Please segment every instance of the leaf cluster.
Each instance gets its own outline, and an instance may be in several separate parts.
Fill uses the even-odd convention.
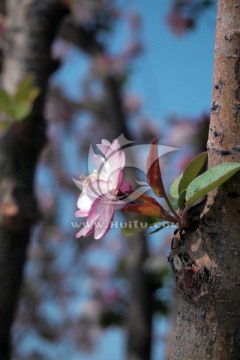
[[[172,224],[177,225],[181,228],[186,227],[187,213],[190,207],[198,203],[210,192],[223,184],[240,170],[240,163],[236,162],[221,163],[203,172],[202,172],[207,159],[207,152],[203,152],[193,159],[173,183],[170,188],[171,202],[164,187],[159,161],[158,150],[158,138],[155,138],[150,146],[147,164],[147,177],[148,183],[156,196],[165,200],[167,207],[165,208],[154,198],[150,196],[142,195],[137,199],[139,203],[129,204],[124,208],[124,212],[132,212],[138,214],[137,222],[141,223],[144,219],[146,225],[143,227],[146,228],[156,226],[149,234],[155,233]],[[128,236],[133,235],[143,230],[141,226],[135,227],[129,226],[127,222],[127,226],[122,231],[123,235]]]

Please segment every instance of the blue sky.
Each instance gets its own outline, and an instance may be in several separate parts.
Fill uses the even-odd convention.
[[[163,119],[168,115],[174,113],[181,115],[197,116],[202,112],[210,110],[214,48],[215,18],[215,10],[209,11],[201,17],[196,30],[180,38],[173,35],[168,27],[166,23],[166,17],[169,10],[170,0],[151,0],[151,7],[147,1],[142,0],[138,1],[133,1],[134,6],[142,14],[143,24],[142,37],[146,50],[136,63],[133,76],[131,80],[131,88],[140,93],[145,101],[145,112],[154,118]]]
[[[120,1],[126,9],[126,11],[135,10],[142,16],[143,25],[140,35],[145,50],[139,58],[133,63],[127,89],[139,95],[144,101],[143,107],[144,113],[152,118],[160,121],[172,114],[183,116],[198,117],[201,113],[210,111],[213,66],[215,21],[215,9],[209,10],[201,16],[196,29],[188,34],[181,37],[174,36],[165,22],[171,2],[167,0],[152,0],[150,6],[147,0],[132,0],[130,4],[125,0]],[[88,58],[72,50],[69,58],[56,76],[57,80],[64,85],[65,89],[71,97],[79,98],[79,85],[81,76],[86,72],[88,65]],[[113,53],[120,53],[128,34],[122,22],[116,25],[114,34],[109,39],[109,47]]]

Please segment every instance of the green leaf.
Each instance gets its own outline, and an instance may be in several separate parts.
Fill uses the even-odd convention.
[[[18,103],[15,109],[14,117],[14,120],[19,121],[27,117],[30,113],[32,108],[32,104],[31,103],[23,102],[19,104]]]
[[[236,173],[240,170],[240,163],[233,162],[231,163],[223,163],[215,166],[208,170],[204,173],[196,178],[190,184],[187,189],[186,196],[186,204],[189,206],[196,202],[199,199],[208,194],[208,193],[224,183]]]
[[[156,233],[160,231],[166,227],[170,226],[172,224],[168,222],[166,222],[164,223],[152,231],[145,234],[146,235],[148,235]]]
[[[0,110],[2,111],[13,120],[17,121],[22,120],[28,116],[31,112],[33,103],[36,98],[39,94],[39,89],[34,86],[34,79],[32,75],[28,75],[18,86],[14,95],[9,94],[3,89],[0,90]]]
[[[203,152],[193,159],[187,166],[183,172],[183,173],[178,176],[172,184],[170,188],[170,192],[171,196],[175,199],[178,199],[181,193],[184,189],[187,189],[188,185],[194,180],[199,173],[203,166],[206,160],[207,156],[207,152]]]
[[[173,199],[178,199],[179,195],[178,187],[179,189],[179,183],[181,179],[183,174],[182,174],[178,176],[172,184],[170,188],[170,195],[171,195]]]
[[[24,80],[20,82],[16,90],[15,95],[15,99],[17,103],[28,102],[28,103],[32,103],[36,98],[39,94],[39,90],[34,84],[34,77],[32,74],[28,74]]]
[[[0,90],[0,110],[10,117],[13,118],[14,118],[15,112],[16,103],[13,97],[6,92],[5,90],[1,89]]]
[[[207,152],[203,152],[193,159],[187,166],[183,172],[182,176],[179,182],[178,191],[179,195],[185,189],[187,189],[188,185],[194,180],[201,170],[203,166],[206,161],[207,157]]]
[[[180,194],[178,200],[178,207],[180,210],[184,210],[184,209],[186,205],[186,197],[185,199],[186,193],[186,189],[184,189]]]
[[[178,204],[178,199],[171,197],[170,196],[170,201],[172,206],[175,211],[177,211],[179,207]],[[170,208],[169,211],[171,211]]]
[[[30,113],[32,109],[33,103],[36,98],[39,94],[40,92],[38,88],[34,86],[34,76],[30,74],[19,84],[14,96],[16,103],[15,115],[14,119],[19,121],[27,117]]]

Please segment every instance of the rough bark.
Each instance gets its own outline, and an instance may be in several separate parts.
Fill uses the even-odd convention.
[[[18,82],[23,79],[29,72],[33,73],[41,93],[34,105],[32,113],[27,119],[11,127],[0,140],[0,280],[0,360],[6,360],[10,359],[10,331],[16,309],[26,255],[27,246],[30,238],[31,227],[38,218],[38,214],[33,187],[35,167],[39,153],[45,141],[45,122],[43,114],[44,102],[47,86],[48,78],[51,72],[51,58],[50,54],[52,42],[59,24],[64,14],[64,9],[60,6],[60,2],[55,0],[9,0],[7,4],[8,26],[6,47],[4,51],[3,84],[7,90],[14,91]]]
[[[237,174],[223,186],[209,195],[205,203],[192,210],[189,215],[188,226],[184,231],[180,231],[176,234],[173,242],[174,248],[171,253],[169,259],[175,274],[176,281],[179,291],[178,311],[175,336],[171,359],[180,360],[186,359],[199,360],[209,359],[216,360],[231,360],[239,359],[240,347],[240,309],[239,305],[240,291],[240,264],[239,260],[240,252],[240,224],[239,220],[240,208],[240,175]],[[213,96],[208,145],[209,167],[224,162],[240,162],[240,114],[239,110],[240,90],[240,5],[238,1],[232,0],[219,0],[216,29],[215,56],[213,87]]]

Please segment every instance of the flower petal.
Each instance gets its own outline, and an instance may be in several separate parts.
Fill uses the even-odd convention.
[[[78,210],[75,214],[76,217],[84,217],[88,216],[89,210]]]
[[[123,169],[117,168],[119,169],[114,170],[110,175],[108,180],[108,184],[109,184],[108,188],[110,192],[114,192],[119,189],[121,182],[122,184],[123,174]]]
[[[94,180],[89,184],[87,189],[86,189],[88,196],[96,199],[97,198],[105,194],[109,193],[109,182],[102,180]]]
[[[93,160],[97,170],[101,169],[101,167],[102,167],[105,160],[102,156],[95,154],[94,153]]]
[[[97,145],[105,156],[105,158],[99,155],[94,154],[93,159],[97,168],[93,173],[93,174],[80,180],[80,184],[83,191],[80,196],[77,204],[79,209],[76,213],[77,217],[87,216],[87,221],[90,225],[83,228],[78,232],[77,236],[86,236],[94,231],[94,237],[98,239],[104,236],[108,230],[111,224],[115,209],[121,209],[126,206],[125,195],[124,197],[125,192],[129,193],[132,189],[130,182],[126,182],[122,183],[123,175],[123,171],[125,164],[125,155],[117,139],[116,139],[111,143],[103,138],[102,143]],[[121,199],[119,190],[124,192]]]
[[[95,225],[94,237],[95,239],[99,239],[103,237],[107,232],[109,229],[111,225],[111,222],[113,218],[114,212],[114,205],[109,203],[105,208],[105,210],[99,217]]]
[[[113,202],[112,203],[114,206],[115,210],[118,210],[123,209],[126,205],[126,201],[124,200],[117,199]]]
[[[82,236],[85,237],[86,237],[93,233],[94,231],[94,227],[93,225],[89,227],[87,225],[85,226],[75,235],[77,239],[78,238]]]
[[[101,199],[102,198],[97,198],[93,203],[89,212],[88,216],[87,221],[91,223],[92,222],[96,222],[101,214],[105,211],[105,208],[107,204],[106,202],[102,202]]]
[[[78,188],[82,191],[83,191],[84,185],[83,181],[82,181],[72,178],[73,181]],[[83,176],[82,174],[81,176]]]
[[[111,146],[111,144],[108,140],[104,139],[102,139],[102,143],[101,144],[97,144],[97,146],[101,152],[105,155],[106,155],[108,151]]]
[[[87,193],[83,192],[82,192],[79,197],[77,202],[77,206],[79,209],[89,211],[91,207],[94,200],[90,197],[89,197]]]
[[[125,154],[120,145],[117,139],[115,139],[112,144],[107,153],[105,156],[107,161],[110,165],[110,167],[112,171],[120,168],[123,169],[125,165]]]

